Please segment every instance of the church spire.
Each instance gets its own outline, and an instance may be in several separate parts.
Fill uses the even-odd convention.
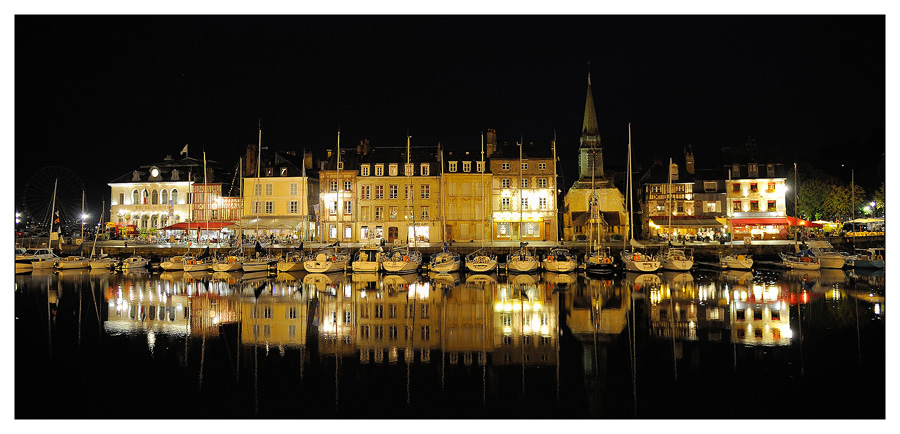
[[[585,109],[582,131],[581,144],[582,147],[592,147],[599,146],[600,141],[598,123],[592,95],[590,72],[588,72],[588,82]]]

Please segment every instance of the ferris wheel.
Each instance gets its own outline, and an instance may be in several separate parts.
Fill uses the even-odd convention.
[[[68,168],[57,166],[50,166],[39,169],[29,179],[25,187],[23,198],[25,207],[34,222],[40,227],[49,227],[52,217],[54,227],[62,226],[79,223],[84,191],[84,184],[78,175]],[[54,204],[54,188],[56,191]]]

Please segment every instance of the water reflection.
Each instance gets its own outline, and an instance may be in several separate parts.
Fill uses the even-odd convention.
[[[477,388],[480,407],[452,417],[484,416],[488,408],[505,408],[504,397],[517,395],[521,402],[582,396],[588,410],[562,410],[557,414],[620,417],[647,415],[638,405],[641,390],[654,387],[641,382],[647,368],[669,363],[674,381],[681,375],[696,375],[697,367],[719,346],[726,348],[737,368],[738,348],[781,348],[798,351],[801,359],[806,346],[793,344],[817,327],[815,318],[852,317],[844,326],[859,328],[884,317],[884,274],[825,269],[783,272],[717,271],[612,274],[594,279],[572,272],[516,275],[448,273],[393,275],[366,273],[168,272],[86,270],[48,271],[16,276],[17,293],[35,295],[17,304],[17,315],[45,315],[46,328],[32,333],[54,335],[67,300],[88,301],[97,296],[97,320],[107,337],[125,337],[139,341],[153,358],[162,345],[180,354],[180,364],[191,366],[187,357],[195,340],[200,348],[199,382],[207,385],[218,368],[239,384],[242,370],[253,369],[254,414],[265,414],[257,376],[261,369],[274,384],[288,371],[310,369],[333,379],[328,385],[302,380],[334,398],[329,411],[350,411],[349,402],[362,399],[339,391],[349,388],[368,397],[366,384],[382,384],[375,378],[396,375],[395,367],[403,370],[399,377],[407,407],[416,407],[415,398],[456,389],[448,379]],[[300,359],[285,365],[273,364],[271,357],[289,358],[296,353]],[[428,390],[430,368],[439,374],[440,384]],[[48,306],[45,311],[28,308],[32,303]],[[860,337],[852,350],[864,352]],[[601,406],[613,397],[621,404]],[[431,414],[449,416],[437,408]],[[185,340],[183,345],[170,345],[175,340]],[[55,341],[45,337],[48,348]]]

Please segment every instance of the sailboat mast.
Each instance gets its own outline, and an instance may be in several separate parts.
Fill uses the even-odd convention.
[[[672,232],[672,228],[671,226],[673,209],[672,206],[672,159],[670,158],[668,169],[668,184],[667,188],[668,206],[668,234],[671,241]]]
[[[443,150],[439,142],[438,146],[439,150],[441,169],[441,180],[440,189],[441,207],[440,214],[441,212],[442,232],[442,239],[445,243],[448,241],[446,235],[446,223],[444,205],[444,187],[445,189],[444,180],[444,165]]]
[[[557,211],[554,217],[555,222],[554,229],[556,233],[556,242],[558,245],[560,241],[559,228],[559,208],[560,207],[556,206],[558,198],[557,191],[557,167],[556,144],[556,132],[554,129],[554,139],[552,143],[552,150],[554,163],[553,170],[552,194],[553,202],[553,206]]]
[[[595,223],[593,215],[594,210],[595,190],[595,150],[592,149],[592,154],[591,167],[592,171],[591,186],[591,195],[589,201],[588,207],[589,215],[589,226],[590,248],[592,252],[595,246],[594,243],[594,237]]]
[[[82,244],[84,241],[84,209],[85,195],[85,191],[83,190],[82,200],[81,215],[82,221],[81,230],[81,234]]]
[[[255,197],[255,209],[256,224],[255,235],[258,243],[260,239],[259,232],[260,208],[259,199],[259,195],[261,188],[260,178],[261,158],[261,124],[258,128],[258,157],[256,162],[257,170],[257,174],[256,183],[254,187]]]
[[[410,149],[410,142],[411,136],[407,135],[407,148],[406,153],[407,161],[404,169],[406,173],[408,186],[410,210],[410,221],[412,222],[413,234],[413,242],[416,242],[415,213],[413,202],[413,186],[411,178],[412,169],[410,166],[411,162]],[[409,256],[409,239],[406,244],[407,256]],[[409,237],[409,225],[407,228],[407,237]]]
[[[633,199],[632,176],[632,166],[631,143],[631,126],[629,122],[628,127],[628,149],[627,168],[628,172],[627,177],[627,195],[629,212],[628,227],[629,240],[634,238],[633,231]]]
[[[482,201],[482,220],[481,243],[481,248],[484,249],[485,237],[485,229],[486,224],[485,207],[485,195],[484,174],[486,169],[485,165],[484,156],[484,135],[482,132],[481,139],[481,179]]]
[[[207,245],[207,249],[209,246],[209,229],[210,207],[210,198],[208,185],[207,172],[207,166],[206,162],[205,149],[203,152],[204,177],[203,196],[204,209],[204,214],[206,218],[206,225]]]
[[[94,241],[91,252],[91,258],[93,258],[95,253],[96,244],[99,233],[100,228],[103,222],[103,217],[105,205],[105,201],[102,201],[101,210],[101,214],[98,222],[97,229],[95,232]]]
[[[52,197],[52,201],[50,219],[50,226],[49,235],[50,239],[48,241],[48,247],[52,249],[52,242],[53,226],[55,214],[55,204],[57,188],[58,178],[54,182],[54,189]],[[60,248],[61,250],[61,243]]]
[[[523,138],[520,137],[519,148],[519,169],[518,190],[520,217],[519,224],[518,237],[521,244],[522,238],[522,232],[524,227],[523,216],[523,203],[524,203],[522,195],[522,154]]]

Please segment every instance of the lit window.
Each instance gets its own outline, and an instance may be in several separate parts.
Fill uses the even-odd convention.
[[[528,188],[529,184],[528,179],[526,178],[522,178],[521,181],[521,187],[524,188]]]
[[[539,170],[546,170],[547,165],[545,164],[547,163],[539,163]]]
[[[427,184],[422,184],[420,190],[420,198],[423,199],[428,199],[430,198],[429,185]]]
[[[422,220],[428,220],[429,218],[429,207],[421,207],[421,215]]]
[[[344,181],[344,191],[352,191],[352,182],[350,181]]]
[[[361,168],[361,176],[369,176],[370,170],[370,166],[368,165],[362,165]]]
[[[430,165],[427,163],[422,163],[420,166],[420,171],[422,176],[429,176],[430,172]]]
[[[510,179],[501,179],[501,188],[510,188]]]
[[[470,172],[471,170],[471,163],[470,161],[466,161],[464,162],[463,163],[463,172]]]
[[[396,164],[390,164],[389,169],[389,175],[392,176],[397,176],[398,172],[398,165]]]
[[[383,176],[383,165],[379,165],[381,164],[375,166],[375,176]]]
[[[502,198],[501,199],[501,210],[509,210],[510,208],[510,198],[506,197]]]
[[[272,214],[273,212],[273,202],[271,201],[266,201],[265,204],[265,213],[268,214]]]
[[[398,195],[398,185],[389,185],[389,198],[392,199],[397,199]]]
[[[362,199],[370,199],[371,187],[372,186],[366,185],[362,187]]]
[[[376,185],[375,188],[375,200],[379,200],[384,198],[384,189],[382,185]]]
[[[547,199],[545,198],[539,198],[539,206],[540,210],[547,210]]]
[[[477,164],[477,170],[479,173],[483,173],[484,171],[484,162],[479,161]]]
[[[298,213],[298,201],[290,201],[289,204],[289,211],[291,214],[295,214]]]
[[[457,170],[457,162],[455,161],[450,161],[452,162],[448,162],[448,171],[451,172],[456,172]]]
[[[330,191],[335,192],[338,190],[338,183],[335,179],[334,181],[330,181]]]
[[[501,168],[502,166],[502,170],[509,170],[510,168],[510,164],[508,163],[502,163]]]
[[[352,202],[350,201],[344,201],[344,213],[347,214],[352,214]]]
[[[538,181],[538,187],[542,188],[546,188],[548,184],[547,182],[547,178],[539,178]]]

